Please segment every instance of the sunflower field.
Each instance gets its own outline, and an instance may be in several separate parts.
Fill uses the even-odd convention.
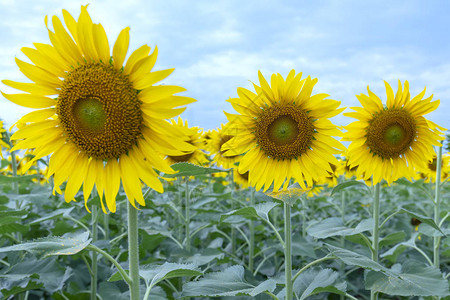
[[[1,81],[6,85],[21,92],[16,94],[2,93],[4,100],[32,109],[8,129],[0,122],[2,158],[0,169],[0,298],[5,299],[87,299],[146,299],[409,299],[450,300],[450,156],[445,146],[445,129],[425,116],[439,108],[439,101],[423,91],[417,95],[410,94],[408,81],[398,81],[396,91],[385,81],[386,95],[377,95],[369,89],[356,96],[362,106],[346,108],[327,94],[313,90],[318,80],[292,70],[284,78],[281,74],[264,75],[260,72],[252,90],[237,87],[237,97],[227,99],[235,111],[225,113],[229,122],[209,131],[193,126],[179,116],[195,99],[185,96],[183,87],[163,84],[174,69],[153,71],[159,50],[145,45],[129,53],[130,28],[124,28],[114,42],[109,41],[102,25],[93,22],[85,5],[77,19],[64,9],[61,17],[45,18],[50,44],[37,43],[21,49],[30,62],[16,58],[17,65],[29,82]],[[344,127],[333,124],[331,119],[342,113],[350,122]]]

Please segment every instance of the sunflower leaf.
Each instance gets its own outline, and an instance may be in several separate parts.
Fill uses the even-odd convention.
[[[169,178],[173,178],[183,176],[195,176],[204,175],[221,172],[226,172],[227,170],[212,168],[203,167],[192,164],[190,163],[183,162],[179,163],[176,163],[171,166],[171,168],[178,173],[173,174],[164,174],[164,177]]]
[[[88,232],[83,232],[76,234],[68,234],[62,237],[49,237],[41,238],[31,242],[27,242],[11,246],[0,248],[0,253],[4,252],[17,251],[22,251],[22,250],[30,252],[40,257],[44,258],[49,256],[58,255],[71,255],[75,254],[79,252],[89,245],[90,241]]]
[[[421,215],[402,208],[401,210],[400,208],[400,212],[403,212],[409,215],[410,216],[415,218],[419,220],[423,223],[429,225],[440,232],[441,233],[445,236],[447,235],[439,228],[439,227],[434,221],[432,218]]]
[[[390,271],[396,275],[394,276],[381,272],[376,272],[372,271],[368,272],[365,281],[365,288],[391,295],[406,296],[437,296],[444,297],[450,295],[448,281],[444,279],[440,271],[434,267],[430,266],[425,266],[422,262],[407,260],[403,265],[395,264]]]
[[[248,219],[256,219],[261,218],[267,220],[269,220],[268,214],[274,207],[278,205],[277,203],[271,202],[266,202],[264,203],[260,203],[253,206],[246,207],[229,212],[225,214],[222,214],[220,220],[222,222],[231,216],[241,216]]]
[[[244,276],[244,269],[241,265],[236,265],[219,272],[208,273],[204,277],[197,281],[188,282],[183,285],[182,297],[194,296],[203,297],[220,297],[231,296],[248,295],[254,297],[257,295],[266,291],[272,292],[276,287],[276,282],[271,279],[265,281],[256,286],[245,281]]]
[[[363,182],[353,180],[351,181],[347,181],[339,184],[333,188],[331,192],[331,196],[332,196],[337,193],[346,188],[353,186],[360,186],[365,187],[370,193],[370,190],[368,186]]]

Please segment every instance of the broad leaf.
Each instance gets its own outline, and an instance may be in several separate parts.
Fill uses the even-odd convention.
[[[300,300],[307,298],[308,296],[322,292],[333,292],[341,294],[345,294],[346,288],[346,282],[339,282],[339,273],[330,269],[323,269],[319,267],[309,269],[300,275],[295,281],[293,287],[294,292],[296,293]]]
[[[439,231],[443,234],[445,235],[444,232],[443,233],[437,224],[436,224],[432,218],[421,215],[407,210],[403,208],[399,211],[406,213],[410,216],[415,218],[421,221],[422,223],[430,225],[430,226]]]
[[[371,230],[373,226],[373,219],[366,219],[362,221],[354,228],[350,228],[343,225],[341,218],[333,217],[324,220],[311,226],[307,231],[309,235],[313,236],[313,237],[322,239],[333,236],[348,236],[357,234],[362,232]]]
[[[264,203],[260,203],[253,206],[246,207],[232,211],[221,216],[220,221],[222,222],[231,216],[242,216],[245,218],[252,219],[256,219],[261,218],[267,220],[269,220],[268,214],[274,207],[278,205],[277,203],[271,202],[266,202]]]
[[[365,256],[355,252],[345,249],[337,247],[327,244],[327,246],[330,250],[331,254],[335,255],[338,259],[342,260],[345,264],[349,265],[362,267],[362,268],[375,271],[382,271],[387,273],[394,274],[390,270],[376,262]]]
[[[20,251],[24,250],[32,253],[43,258],[48,256],[59,255],[71,255],[75,254],[79,252],[89,245],[90,241],[88,232],[82,232],[84,233],[72,234],[68,234],[62,237],[49,237],[41,238],[31,242],[27,242],[11,246],[0,248],[0,252]]]
[[[439,270],[430,266],[426,266],[420,262],[407,260],[404,265],[394,265],[391,271],[397,276],[391,276],[381,272],[374,272],[372,271],[367,274],[365,282],[366,289],[369,289],[391,295],[406,296],[437,296],[444,297],[450,295],[448,281],[444,279]],[[401,271],[397,270],[401,267]]]
[[[363,182],[357,181],[351,180],[353,181],[347,181],[339,184],[333,188],[331,192],[331,196],[341,191],[342,190],[352,186],[357,186],[366,188],[370,193],[370,190],[368,186]]]
[[[209,273],[199,280],[194,282],[188,282],[183,285],[182,297],[196,296],[199,297],[214,297],[231,296],[248,295],[253,297],[266,291],[272,292],[275,288],[275,282],[270,279],[256,286],[253,285],[245,281],[244,276],[244,268],[241,266],[231,266],[224,270],[225,271]]]
[[[180,163],[176,163],[171,166],[173,170],[177,171],[177,173],[173,174],[164,174],[164,177],[169,178],[173,178],[183,176],[195,176],[204,175],[221,172],[226,172],[227,170],[212,168],[203,167],[192,164],[190,163],[182,162]]]
[[[142,266],[139,271],[140,276],[145,280],[147,286],[151,288],[163,280],[176,277],[193,276],[198,276],[204,274],[193,264],[184,264],[170,263],[166,262],[162,265],[150,265]]]
[[[72,207],[63,209],[58,209],[50,213],[49,213],[42,217],[37,219],[30,222],[29,225],[32,225],[37,224],[42,222],[62,215],[64,216],[68,216],[70,213],[75,207],[73,205]]]

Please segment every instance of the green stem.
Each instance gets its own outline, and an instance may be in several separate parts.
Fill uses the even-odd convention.
[[[435,224],[440,224],[440,193],[442,165],[442,145],[438,150],[436,164],[436,177],[435,188],[434,211],[434,218]],[[434,249],[433,256],[433,262],[435,267],[439,269],[440,264],[439,261],[440,236],[435,236],[433,242],[433,251]]]
[[[293,300],[293,294],[292,271],[292,264],[291,243],[292,239],[291,224],[291,209],[290,205],[285,202],[284,205],[284,218],[285,244],[284,250],[285,262],[285,281],[286,295],[285,300]]]
[[[128,241],[129,263],[129,272],[131,281],[129,285],[130,291],[130,300],[139,300],[139,285],[140,281],[139,272],[139,261],[138,228],[138,212],[136,208],[128,201]]]
[[[189,179],[188,176],[185,180],[185,233],[186,249],[189,253],[191,249],[190,227],[190,199],[189,186],[188,181],[189,183]]]
[[[229,175],[230,177],[230,183],[231,191],[230,195],[231,199],[231,210],[233,210],[235,209],[234,192],[234,182],[233,171],[230,171]],[[236,229],[235,231],[234,225],[232,225],[231,230],[231,251],[234,255],[236,251]]]
[[[300,198],[302,206],[301,210],[302,224],[302,237],[306,237],[306,204],[307,198],[301,197]]]
[[[131,279],[130,277],[122,267],[111,255],[99,248],[94,245],[91,244],[86,247],[86,250],[95,251],[100,254],[105,258],[111,262],[118,270],[125,282],[126,281],[130,286],[131,284]]]
[[[104,232],[104,236],[105,240],[109,240],[109,214],[103,214],[103,222]]]
[[[91,258],[92,262],[91,271],[92,269],[91,284],[91,300],[96,300],[97,298],[97,279],[98,269],[97,258],[97,254],[94,250],[91,254],[92,256]],[[92,243],[96,242],[98,238],[98,207],[95,205],[93,205],[92,208],[91,216],[92,220]]]
[[[380,204],[380,183],[375,184],[375,192],[373,204],[373,217],[374,221],[372,241],[372,249],[373,247],[372,255],[372,259],[374,262],[378,262],[379,242],[379,234]],[[376,292],[372,290],[371,293],[371,300],[377,300],[378,296],[377,292]]]
[[[249,258],[248,267],[250,272],[253,272],[254,266],[254,250],[255,238],[254,221],[250,219],[249,228],[250,233],[249,242]],[[250,187],[250,205],[253,207],[255,203],[255,192],[254,188]]]

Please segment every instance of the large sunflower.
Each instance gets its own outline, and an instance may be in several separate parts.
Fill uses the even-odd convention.
[[[60,186],[66,180],[65,201],[72,201],[82,185],[86,202],[95,184],[101,199],[104,213],[103,194],[109,211],[116,212],[115,199],[121,182],[131,204],[145,205],[140,181],[162,193],[163,187],[154,168],[167,173],[174,172],[159,153],[181,153],[179,149],[191,150],[192,146],[179,139],[180,133],[165,120],[181,113],[185,108],[174,108],[196,101],[191,98],[172,95],[186,90],[182,87],[166,85],[153,85],[169,75],[174,69],[151,72],[157,57],[157,47],[150,55],[150,46],[144,45],[133,52],[124,65],[129,45],[129,27],[121,31],[113,47],[111,56],[108,39],[102,25],[93,23],[87,11],[87,6],[82,6],[77,22],[66,10],[62,12],[68,32],[57,15],[52,17],[53,31],[48,27],[47,16],[45,20],[51,44],[34,43],[35,48],[22,48],[22,52],[31,60],[31,64],[15,58],[19,69],[34,83],[25,83],[3,80],[4,84],[27,93],[19,94],[3,94],[5,98],[21,106],[37,109],[21,118],[18,123],[23,124],[12,138],[19,141],[13,150],[33,148],[34,159],[27,164],[25,171],[35,160],[51,154],[48,176],[54,176],[55,190],[61,193]]]
[[[349,167],[358,166],[357,173],[366,180],[373,176],[373,185],[384,179],[390,184],[397,179],[402,177],[411,178],[414,174],[414,168],[423,168],[433,157],[434,151],[432,145],[440,145],[439,140],[444,140],[439,129],[444,129],[422,116],[436,109],[440,100],[432,101],[432,95],[424,100],[425,89],[418,95],[410,100],[409,85],[405,80],[404,91],[399,80],[398,90],[395,96],[391,86],[385,81],[387,100],[385,107],[380,98],[368,89],[368,95],[361,94],[357,97],[363,107],[351,107],[356,111],[343,114],[358,120],[346,126],[347,131],[344,135],[343,141],[351,141],[348,150]]]
[[[319,94],[311,96],[312,90],[318,79],[301,79],[301,73],[297,74],[292,69],[285,81],[280,74],[272,74],[270,86],[259,71],[260,86],[254,85],[256,93],[243,88],[238,88],[237,92],[239,97],[228,100],[239,114],[226,114],[229,121],[229,133],[235,137],[222,146],[222,151],[228,150],[224,155],[231,156],[245,154],[240,160],[239,169],[240,174],[249,171],[249,184],[259,190],[264,186],[264,192],[274,183],[273,191],[278,191],[282,185],[286,188],[292,177],[306,190],[305,182],[309,186],[332,171],[329,163],[338,164],[334,154],[338,153],[345,148],[331,136],[340,136],[340,131],[327,119],[340,113],[344,109],[339,109],[340,101],[325,99],[328,94]]]
[[[185,141],[190,144],[193,148],[189,150],[178,155],[171,153],[165,153],[168,154],[166,158],[170,165],[181,162],[186,162],[194,164],[201,166],[207,164],[208,160],[205,153],[201,150],[205,147],[205,142],[199,127],[189,127],[187,120],[183,121],[179,116],[178,121],[172,120],[172,126],[177,129],[177,131],[183,132]]]
[[[233,168],[235,167],[234,163],[239,162],[241,155],[227,156],[225,151],[222,150],[222,146],[234,136],[226,134],[226,130],[225,126],[221,123],[221,128],[216,129],[211,132],[211,139],[209,143],[209,147],[208,149],[214,157],[212,163],[218,166],[220,166],[226,169]]]

